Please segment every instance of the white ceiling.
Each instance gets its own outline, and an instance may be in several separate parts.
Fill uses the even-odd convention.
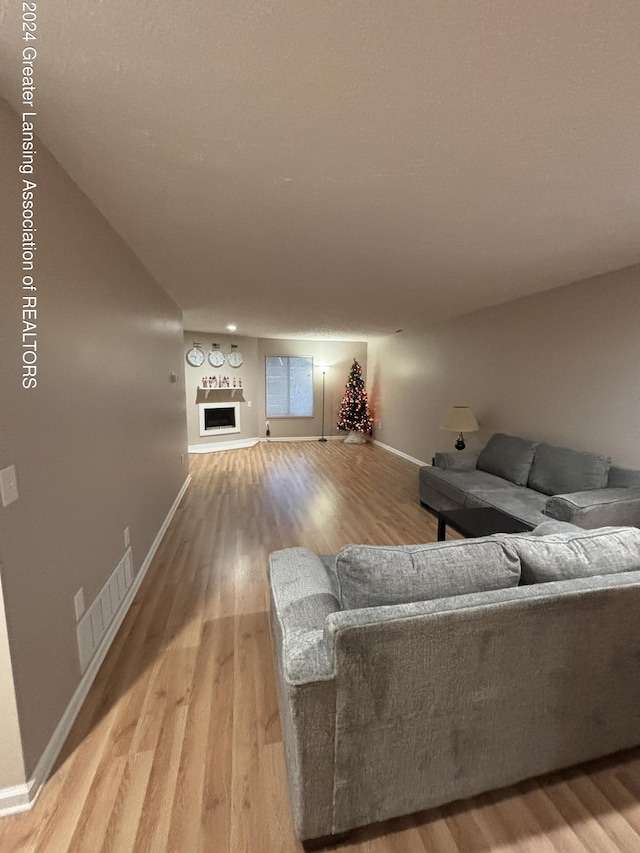
[[[427,323],[640,262],[640,3],[635,0],[224,0],[186,0],[160,3],[149,0],[51,0],[38,6],[36,81],[37,130],[49,149],[183,309],[186,328],[217,332],[233,321],[244,336],[361,338],[424,327]],[[17,109],[20,105],[20,2],[0,0],[0,90]]]

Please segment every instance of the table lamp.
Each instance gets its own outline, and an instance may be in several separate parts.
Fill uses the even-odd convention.
[[[464,432],[471,432],[479,430],[479,426],[475,417],[469,407],[465,406],[453,406],[448,416],[442,425],[441,429],[459,433],[455,445],[456,449],[461,450],[465,449]]]

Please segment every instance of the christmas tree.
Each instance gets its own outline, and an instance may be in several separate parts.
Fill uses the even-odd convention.
[[[373,423],[370,417],[367,394],[362,376],[361,366],[355,358],[350,372],[339,412],[339,419],[337,423],[338,430],[347,430],[353,433],[359,433],[362,438],[372,432]]]

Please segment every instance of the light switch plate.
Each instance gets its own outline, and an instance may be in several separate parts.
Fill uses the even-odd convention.
[[[17,500],[19,496],[17,482],[17,478],[15,466],[11,466],[0,470],[0,495],[2,502],[2,506],[6,507],[13,502]]]

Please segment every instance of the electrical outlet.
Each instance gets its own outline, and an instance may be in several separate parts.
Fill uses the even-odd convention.
[[[74,604],[75,610],[76,620],[80,619],[85,611],[84,591],[82,586],[78,591],[74,597]]]
[[[17,500],[19,496],[17,482],[16,467],[12,465],[0,471],[0,495],[3,508]]]
[[[181,453],[181,464],[184,465],[184,453]]]
[[[247,407],[250,408],[252,407],[252,401],[250,400],[248,401],[247,402]]]
[[[124,544],[126,548],[128,548],[130,544],[130,529],[131,528],[127,527],[124,530]]]

